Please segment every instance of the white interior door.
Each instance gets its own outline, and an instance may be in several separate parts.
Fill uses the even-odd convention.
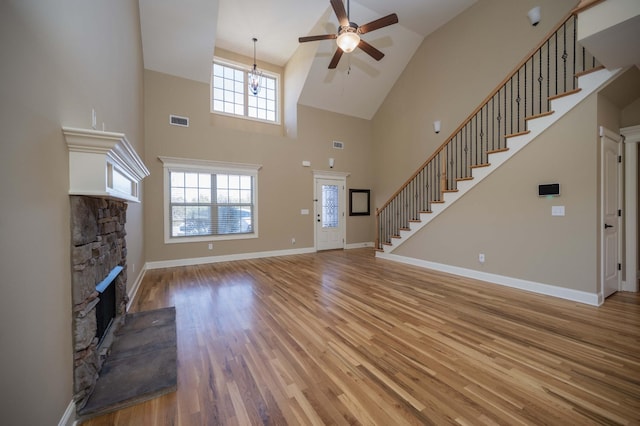
[[[345,182],[343,179],[327,179],[317,178],[315,181],[315,220],[316,228],[315,232],[316,238],[316,250],[320,250],[339,249],[344,248],[345,218],[344,204]]]
[[[601,179],[602,183],[601,200],[602,211],[601,236],[601,273],[602,293],[605,298],[619,290],[620,282],[620,272],[619,268],[620,244],[620,218],[619,214],[620,204],[620,136],[601,127]]]

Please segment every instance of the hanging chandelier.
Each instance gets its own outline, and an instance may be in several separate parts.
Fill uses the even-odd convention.
[[[260,90],[262,82],[262,71],[257,70],[256,59],[256,46],[257,38],[254,37],[253,40],[254,45],[253,68],[249,71],[248,75],[249,85],[249,89],[253,95],[257,95]]]

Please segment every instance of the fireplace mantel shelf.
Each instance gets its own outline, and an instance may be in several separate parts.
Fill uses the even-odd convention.
[[[110,132],[68,127],[62,127],[69,151],[69,194],[112,198],[129,201],[140,202],[140,192],[139,183],[150,173],[123,133]]]

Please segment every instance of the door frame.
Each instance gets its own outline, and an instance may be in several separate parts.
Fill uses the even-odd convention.
[[[346,246],[347,220],[346,212],[346,178],[351,174],[347,172],[326,171],[314,170],[313,173],[314,178],[313,181],[313,190],[314,210],[313,219],[314,245],[315,251],[318,251],[317,244],[318,239],[316,219],[318,212],[318,194],[316,193],[317,185],[317,181],[326,179],[339,181],[344,187],[340,201],[341,212],[343,213],[342,242],[343,240],[342,248],[344,249]]]
[[[637,201],[640,197],[638,183],[638,157],[640,138],[640,125],[621,128],[620,132],[624,139],[624,167],[625,171],[624,182],[624,209],[623,213],[624,223],[625,245],[624,268],[625,276],[621,287],[622,291],[639,292],[638,279],[640,276],[638,261],[638,206]]]
[[[600,137],[600,225],[600,262],[599,293],[598,297],[603,304],[605,298],[604,291],[606,253],[605,246],[605,195],[605,139],[609,139],[617,144],[617,155],[620,159],[622,154],[621,149],[623,140],[622,136],[600,125],[599,133]],[[616,263],[622,264],[622,240],[624,236],[624,231],[622,227],[622,217],[618,215],[614,226],[617,233]],[[622,207],[622,162],[618,160],[617,164],[616,181],[617,201],[616,210],[621,211]],[[619,269],[617,273],[617,282],[616,291],[622,291],[622,271]]]

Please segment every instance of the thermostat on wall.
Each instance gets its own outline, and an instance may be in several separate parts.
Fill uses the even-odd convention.
[[[539,196],[542,197],[551,196],[556,197],[560,195],[560,187],[558,183],[553,183],[555,184],[543,184],[539,185]]]

